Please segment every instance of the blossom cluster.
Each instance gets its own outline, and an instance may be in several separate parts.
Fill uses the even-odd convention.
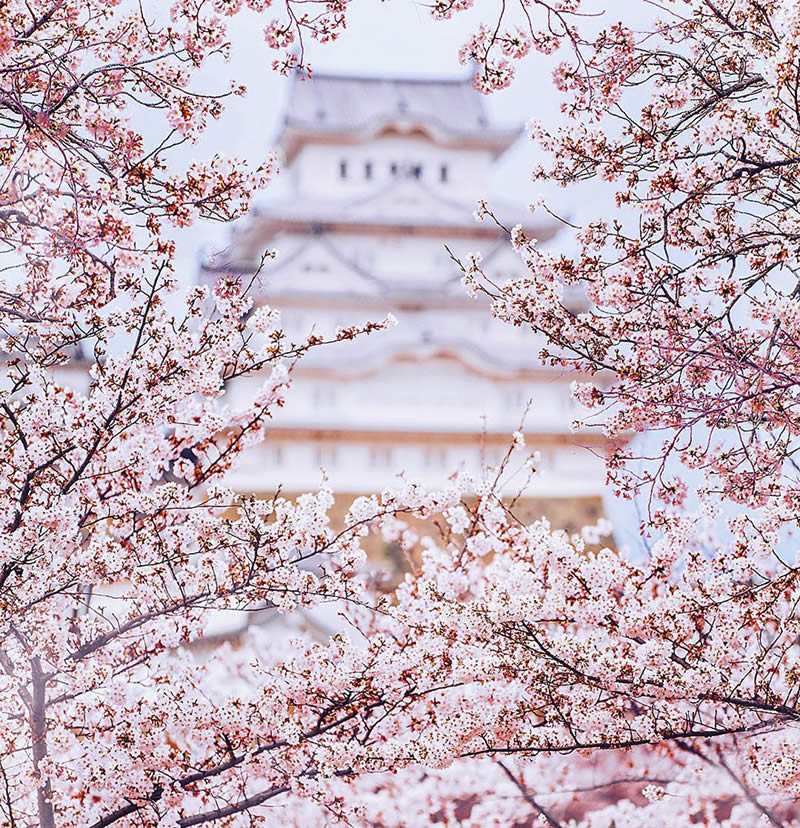
[[[326,488],[294,498],[240,496],[225,487],[226,477],[284,402],[293,363],[310,349],[382,331],[393,319],[287,341],[276,310],[256,305],[258,275],[223,274],[212,290],[191,289],[176,312],[169,226],[238,216],[275,170],[271,159],[252,172],[218,157],[175,175],[163,156],[171,140],[191,140],[222,110],[219,99],[189,92],[194,72],[205,60],[227,54],[226,17],[268,9],[265,0],[177,1],[162,22],[115,2],[9,2],[0,21],[1,231],[19,272],[0,292],[0,322],[5,368],[0,385],[0,636],[0,814],[8,825],[171,826],[270,824],[396,825],[705,826],[798,825],[799,569],[780,544],[800,515],[797,477],[799,293],[796,284],[799,13],[779,0],[672,1],[646,33],[618,24],[584,37],[578,0],[531,3],[545,18],[544,31],[503,18],[479,29],[461,54],[478,65],[477,84],[487,92],[510,83],[515,59],[569,45],[575,57],[555,69],[569,123],[561,132],[531,125],[553,161],[537,175],[565,184],[597,176],[614,185],[619,213],[575,229],[576,256],[539,249],[520,227],[508,231],[525,276],[499,287],[485,280],[477,252],[463,264],[467,288],[492,293],[497,316],[547,335],[546,360],[581,375],[574,392],[609,436],[609,480],[622,495],[650,494],[643,521],[648,553],[637,558],[605,544],[604,523],[569,535],[544,521],[522,522],[500,495],[503,477],[527,448],[519,430],[498,469],[477,480],[458,473],[439,491],[406,480],[354,503],[341,526],[331,523],[333,494]],[[255,624],[229,644],[216,647],[209,633],[217,615],[282,613],[291,623],[325,604],[339,613],[343,629],[324,640],[278,640]],[[345,3],[292,4],[264,23],[270,46],[300,45],[277,68],[303,67],[302,38],[332,39],[344,25]],[[365,549],[372,536],[400,545],[409,565],[396,589],[378,592]],[[131,108],[140,104],[164,114],[168,139],[151,146],[131,125]],[[254,397],[232,407],[226,391],[248,375],[263,381]],[[648,431],[662,441],[652,456],[638,457],[631,435]],[[690,508],[690,484],[673,458],[699,477],[696,508]],[[432,9],[443,19],[469,5],[453,1]],[[493,220],[489,203],[480,202],[478,217]]]

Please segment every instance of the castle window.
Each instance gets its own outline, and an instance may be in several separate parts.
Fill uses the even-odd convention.
[[[369,457],[370,465],[374,467],[389,467],[392,462],[392,452],[391,448],[377,447],[370,448]]]
[[[447,451],[443,448],[426,448],[424,452],[424,464],[428,467],[444,467],[447,459]]]
[[[398,172],[398,164],[393,162],[390,166],[390,172],[392,176],[396,176]]]
[[[336,463],[337,455],[336,447],[331,446],[317,446],[314,451],[315,462],[322,467],[330,467]]]
[[[443,183],[447,183],[448,179],[448,167],[445,163],[440,166],[440,181]]]
[[[373,167],[371,162],[366,162],[364,168],[365,174],[365,178],[368,180],[372,178]]]
[[[410,169],[411,176],[416,179],[420,179],[422,175],[422,165],[413,165]]]
[[[339,166],[340,178],[345,179],[347,176],[347,162],[343,160],[342,162],[341,160]]]
[[[505,398],[506,406],[514,410],[522,409],[527,403],[525,390],[521,388],[511,388],[505,391]]]

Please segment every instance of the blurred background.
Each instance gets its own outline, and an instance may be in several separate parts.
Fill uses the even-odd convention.
[[[487,274],[500,283],[525,271],[502,229],[473,217],[479,199],[485,199],[506,228],[519,224],[541,244],[569,250],[570,240],[560,224],[527,208],[538,195],[572,221],[597,212],[603,192],[593,184],[577,204],[573,194],[532,184],[529,171],[541,157],[523,126],[532,117],[555,126],[561,118],[550,75],[557,58],[532,55],[520,62],[512,87],[487,97],[471,88],[470,68],[458,64],[458,47],[481,20],[481,9],[459,14],[445,24],[432,20],[423,6],[395,0],[375,6],[351,5],[347,33],[333,44],[307,44],[313,75],[309,81],[275,74],[258,19],[236,19],[230,62],[207,69],[221,92],[235,79],[248,85],[246,98],[230,97],[226,113],[185,153],[187,162],[220,151],[256,164],[275,151],[282,170],[268,189],[257,196],[252,212],[231,226],[198,224],[177,236],[179,269],[187,280],[209,283],[226,274],[252,275],[266,249],[280,253],[259,275],[256,303],[279,309],[282,327],[298,343],[313,329],[321,335],[391,313],[399,320],[396,328],[316,350],[292,368],[292,388],[263,445],[254,448],[229,482],[238,490],[269,496],[278,489],[290,495],[314,489],[326,478],[338,497],[334,516],[342,516],[354,496],[380,491],[401,475],[428,485],[441,485],[459,468],[481,476],[501,461],[524,417],[528,449],[538,452],[535,475],[526,487],[525,453],[516,454],[505,487],[521,520],[547,517],[555,527],[575,531],[618,509],[604,494],[603,437],[597,430],[572,431],[571,424],[581,413],[570,397],[569,384],[580,377],[542,366],[537,358],[543,343],[534,333],[493,320],[486,299],[468,297],[452,258],[480,251]],[[258,379],[232,386],[230,400],[258,393]],[[391,563],[398,553],[389,543],[377,553]],[[569,297],[579,311],[581,296]]]

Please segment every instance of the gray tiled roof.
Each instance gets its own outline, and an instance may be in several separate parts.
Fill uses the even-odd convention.
[[[326,75],[315,75],[309,80],[295,80],[286,117],[286,126],[309,131],[361,131],[386,120],[400,118],[434,124],[442,131],[454,135],[472,135],[486,132],[488,124],[481,95],[473,88],[469,79],[442,80],[432,79],[396,79]]]

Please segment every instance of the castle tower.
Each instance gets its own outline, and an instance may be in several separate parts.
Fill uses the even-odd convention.
[[[487,193],[493,164],[520,134],[488,125],[481,98],[467,80],[404,80],[316,75],[310,82],[295,81],[279,141],[291,190],[288,197],[256,210],[239,225],[227,250],[207,262],[200,277],[210,283],[224,273],[253,274],[265,249],[278,248],[280,257],[264,271],[257,300],[280,309],[283,329],[298,342],[314,327],[320,333],[393,313],[401,323],[391,330],[316,350],[296,365],[286,407],[276,416],[265,444],[254,449],[230,481],[236,489],[270,494],[280,484],[284,492],[300,492],[318,487],[323,467],[335,491],[343,497],[382,490],[398,471],[432,485],[442,482],[458,466],[477,469],[502,457],[529,398],[533,403],[526,421],[527,444],[542,454],[541,474],[528,492],[530,508],[570,527],[593,521],[601,513],[602,463],[595,453],[603,441],[595,434],[570,432],[570,422],[580,414],[569,397],[571,377],[537,364],[542,341],[532,332],[493,320],[486,301],[468,298],[446,246],[457,255],[480,250],[487,273],[500,283],[523,271],[503,229],[472,217],[478,199]],[[525,208],[493,201],[491,205],[505,227],[522,224],[543,246],[556,236],[557,224],[534,224]],[[231,394],[248,393],[239,385]]]

